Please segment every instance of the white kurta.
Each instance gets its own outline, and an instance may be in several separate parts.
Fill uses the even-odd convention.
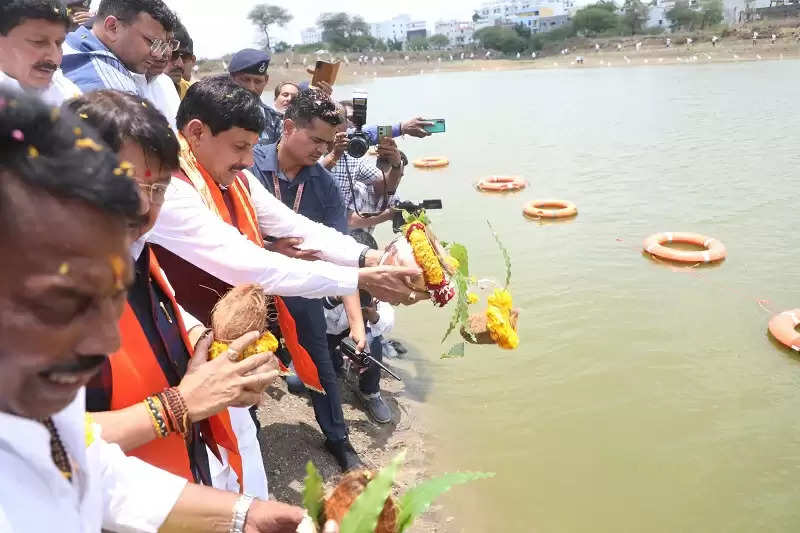
[[[64,76],[60,68],[54,74],[50,85],[44,89],[26,89],[21,86],[17,80],[0,71],[0,87],[12,90],[14,92],[23,92],[37,96],[48,105],[53,106],[60,106],[64,101],[75,97],[81,95],[81,91],[77,86]]]
[[[305,239],[300,248],[320,250],[323,261],[308,262],[294,259],[263,249],[247,239],[234,227],[226,223],[207,208],[200,195],[192,186],[180,179],[173,178],[167,191],[166,198],[156,225],[148,239],[152,243],[160,245],[206,272],[231,285],[259,283],[267,293],[282,296],[300,296],[311,298],[352,294],[358,287],[358,260],[363,247],[352,238],[297,214],[274,197],[254,178],[250,180],[251,197],[262,234],[274,237],[299,237]]]
[[[74,473],[72,483],[65,479],[52,461],[49,432],[38,422],[4,413],[0,413],[0,484],[0,533],[20,532],[98,533],[102,529],[123,533],[134,532],[157,532],[176,502],[187,482],[183,479],[149,465],[135,458],[125,456],[117,445],[107,443],[100,438],[100,428],[96,424],[90,427],[94,440],[88,445],[85,410],[85,390],[82,389],[72,403],[52,418],[73,465]]]

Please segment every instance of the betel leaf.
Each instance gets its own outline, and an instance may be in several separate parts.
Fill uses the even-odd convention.
[[[469,266],[468,253],[466,247],[458,243],[453,243],[447,248],[450,255],[459,262],[459,266],[458,271],[464,276],[468,278],[469,276]]]
[[[400,509],[397,521],[397,533],[402,533],[412,524],[414,520],[425,512],[436,499],[454,486],[476,480],[494,477],[495,473],[464,472],[458,473],[446,474],[440,477],[426,481],[407,491],[402,497],[399,504]]]
[[[303,505],[308,513],[313,519],[316,525],[319,521],[323,504],[324,492],[323,479],[319,472],[310,460],[306,466],[306,476],[304,481],[303,498]]]
[[[401,452],[389,465],[381,470],[354,502],[340,524],[340,533],[373,533],[377,525],[379,517],[383,509],[386,500],[389,496],[400,464],[405,459],[405,452]]]
[[[448,329],[440,342],[444,343],[449,336],[459,325],[465,329],[469,317],[468,289],[469,287],[467,279],[459,270],[451,279],[451,283],[455,284],[457,296],[453,313]]]
[[[510,254],[500,239],[499,236],[494,229],[491,223],[487,219],[487,223],[501,251],[504,258],[506,270],[506,275],[505,286],[506,290],[509,287],[511,279],[511,259]]]
[[[465,344],[463,341],[452,346],[449,351],[441,356],[442,359],[457,358],[463,358],[465,354]]]

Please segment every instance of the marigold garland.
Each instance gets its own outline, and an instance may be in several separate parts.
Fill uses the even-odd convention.
[[[512,297],[509,291],[505,289],[496,289],[492,295],[487,299],[489,304],[486,311],[487,321],[487,328],[491,337],[497,345],[504,349],[512,350],[518,347],[519,343],[519,337],[512,324],[510,315],[512,307]]]

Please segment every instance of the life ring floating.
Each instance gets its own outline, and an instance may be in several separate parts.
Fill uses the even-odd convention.
[[[576,205],[572,202],[557,200],[534,200],[525,205],[523,211],[526,216],[534,218],[554,219],[567,218],[576,216],[578,212]]]
[[[479,180],[476,186],[480,191],[487,192],[515,192],[526,188],[527,184],[522,178],[506,176],[491,176],[480,180]]]
[[[659,258],[681,263],[711,263],[726,259],[727,251],[723,243],[719,240],[695,233],[679,232],[666,232],[652,235],[644,241],[644,251]],[[673,242],[692,244],[706,249],[702,251],[686,251],[678,250],[664,246],[664,244]]]
[[[444,157],[426,157],[414,161],[413,165],[418,168],[437,168],[444,167],[449,165],[449,160]]]
[[[795,329],[800,323],[800,309],[795,309],[780,313],[772,317],[769,323],[769,331],[774,338],[782,344],[791,349],[800,352],[800,333]]]

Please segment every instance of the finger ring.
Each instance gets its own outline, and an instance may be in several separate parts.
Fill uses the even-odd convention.
[[[409,298],[411,301],[415,301],[416,299],[416,294],[413,292],[411,292],[409,296]]]

